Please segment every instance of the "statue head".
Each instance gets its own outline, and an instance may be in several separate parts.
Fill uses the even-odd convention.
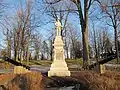
[[[60,20],[60,17],[56,18],[59,20]]]
[[[58,27],[61,27],[61,23],[59,18],[58,18],[55,24],[57,28]]]
[[[58,16],[57,21],[60,21],[60,17],[59,18]]]

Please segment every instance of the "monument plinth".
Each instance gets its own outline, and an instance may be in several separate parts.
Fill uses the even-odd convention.
[[[51,63],[50,71],[48,71],[48,76],[70,76],[70,71],[68,69],[67,65],[65,61],[64,50],[64,45],[61,34],[61,30],[58,30],[62,28],[61,27],[61,26],[59,21],[55,23],[59,23],[60,26],[55,25],[57,26],[57,30],[56,34],[57,32],[55,39],[53,46],[54,44],[54,59],[52,65]]]

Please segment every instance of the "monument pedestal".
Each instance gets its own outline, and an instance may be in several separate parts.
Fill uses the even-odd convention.
[[[70,71],[68,69],[66,62],[64,61],[60,62],[62,61],[53,61],[53,63],[51,65],[50,71],[48,71],[48,75],[49,77],[52,76],[70,76]]]
[[[48,71],[48,75],[49,77],[52,76],[70,76],[70,71],[68,69],[67,65],[65,61],[64,50],[63,46],[64,46],[62,39],[62,37],[60,36],[56,36],[54,43],[54,60],[52,64],[51,63],[50,71]]]

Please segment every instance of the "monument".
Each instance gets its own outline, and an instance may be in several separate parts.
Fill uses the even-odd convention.
[[[100,64],[100,72],[101,74],[105,73],[105,65],[104,64]]]
[[[51,63],[50,71],[48,71],[48,75],[49,77],[52,76],[70,76],[70,71],[68,69],[67,65],[65,61],[64,50],[64,45],[61,34],[62,26],[59,19],[58,19],[55,24],[56,26],[56,35],[53,46],[54,46],[54,59],[52,65]]]

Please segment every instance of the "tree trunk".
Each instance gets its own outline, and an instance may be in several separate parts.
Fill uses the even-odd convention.
[[[29,55],[30,57],[29,50],[29,45],[27,45],[26,53],[26,57],[27,65],[29,65]]]
[[[39,49],[36,49],[36,60],[40,59],[39,58]]]
[[[21,64],[23,60],[23,52],[24,54],[23,50],[21,50],[20,56],[20,60]]]
[[[84,14],[85,18],[84,16],[84,21],[81,22],[84,24],[81,24],[82,30],[82,36],[83,50],[83,65],[85,69],[88,69],[88,62],[89,58],[88,45],[88,11],[89,10],[85,9]],[[86,5],[85,7],[87,7]]]
[[[29,65],[29,62],[30,54],[28,50],[26,60],[27,61],[27,65]]]
[[[97,39],[95,30],[94,25],[93,23],[93,25],[93,30],[94,36],[94,40],[95,52],[96,65],[96,72],[98,72],[99,74],[100,70],[99,59],[98,51],[99,47],[97,50],[97,44],[96,37]],[[98,46],[99,46],[99,45],[98,44]]]
[[[14,57],[15,61],[18,61],[18,48],[16,44],[16,42],[17,44],[16,39],[14,34]]]
[[[50,40],[50,60],[53,60],[53,40]]]
[[[67,46],[66,51],[67,59],[69,59],[69,53],[68,48]]]
[[[16,49],[14,52],[14,55],[15,61],[18,61],[18,53]]]
[[[86,70],[88,67],[88,58],[89,60],[88,53],[88,29],[86,27],[85,30],[82,30],[82,36],[83,50],[83,65]]]
[[[83,50],[83,65],[84,69],[88,69],[88,63],[89,57],[88,44],[88,0],[84,0],[84,15],[82,11],[81,1],[80,1],[77,3],[76,4],[78,8],[80,23],[82,31],[82,36]]]
[[[8,54],[7,55],[10,59],[11,57],[11,40],[8,40],[8,44],[7,49],[8,50],[7,52]]]
[[[115,26],[114,28],[115,32],[114,30],[115,36],[115,48],[116,50],[117,62],[116,62],[118,65],[119,61],[119,56],[118,43],[118,35],[117,28]]]

